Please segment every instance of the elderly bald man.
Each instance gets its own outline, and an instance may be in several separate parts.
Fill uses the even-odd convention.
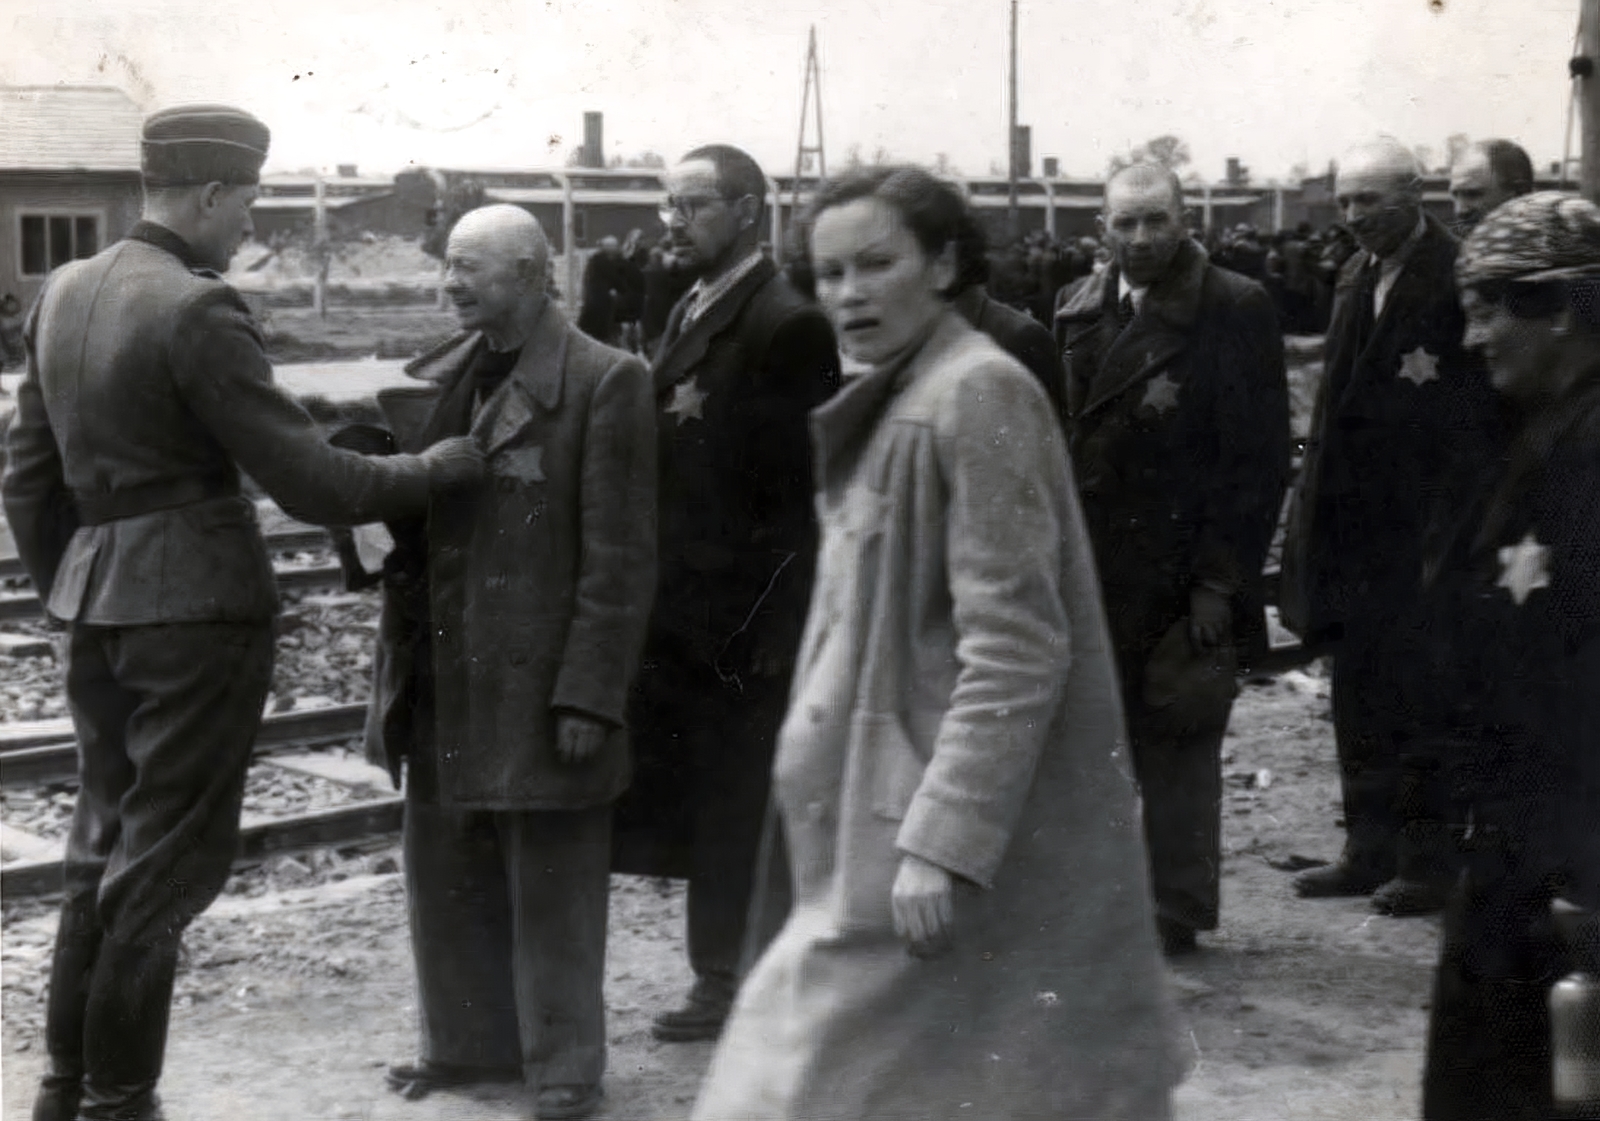
[[[536,1095],[538,1118],[584,1117],[597,1106],[606,1053],[602,994],[612,803],[628,784],[630,764],[623,709],[643,639],[655,578],[655,417],[652,384],[642,363],[577,331],[546,295],[547,241],[536,220],[516,206],[492,206],[466,213],[449,236],[445,286],[464,332],[408,368],[438,390],[423,420],[396,434],[401,446],[469,433],[487,456],[489,478],[480,488],[429,512],[421,555],[391,557],[368,750],[397,773],[406,761],[405,860],[421,1013],[422,1059],[390,1070],[390,1084],[412,1098],[441,1085],[521,1078]]]
[[[1524,149],[1509,140],[1493,139],[1472,144],[1451,167],[1449,187],[1456,219],[1452,232],[1463,238],[1488,214],[1510,199],[1530,193],[1533,189],[1532,161]]]
[[[1286,543],[1281,604],[1286,622],[1311,643],[1328,644],[1333,653],[1332,699],[1347,835],[1339,860],[1298,876],[1295,889],[1303,896],[1367,895],[1379,912],[1406,916],[1438,910],[1452,874],[1445,799],[1434,776],[1451,714],[1432,710],[1427,690],[1410,683],[1421,664],[1399,619],[1421,594],[1424,544],[1437,514],[1456,504],[1454,490],[1495,454],[1500,442],[1497,408],[1480,359],[1462,349],[1464,320],[1452,277],[1458,246],[1443,225],[1420,208],[1420,169],[1409,150],[1386,137],[1354,149],[1338,163],[1336,194],[1346,222],[1360,247],[1340,272],[1302,477]]]

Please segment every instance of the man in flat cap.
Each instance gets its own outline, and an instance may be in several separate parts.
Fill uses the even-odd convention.
[[[218,276],[251,228],[249,210],[270,135],[263,124],[237,109],[198,106],[165,110],[147,119],[143,132],[144,213],[126,239],[50,275],[25,325],[27,367],[8,440],[3,502],[23,563],[52,616],[69,624],[67,691],[79,746],[79,792],[66,850],[64,895],[45,1015],[50,1067],[35,1105],[35,1121],[143,1121],[161,1116],[156,1097],[181,934],[220,892],[236,849],[243,784],[272,669],[276,589],[252,503],[240,493],[244,473],[299,519],[328,524],[423,516],[436,492],[477,479],[483,463],[468,440],[442,442],[420,454],[373,460],[328,446],[306,410],[275,386],[261,336],[243,299]]]

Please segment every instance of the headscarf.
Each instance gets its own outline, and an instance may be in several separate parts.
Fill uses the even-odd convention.
[[[1579,196],[1565,192],[1545,191],[1514,198],[1492,211],[1467,237],[1456,262],[1456,278],[1462,288],[1513,282],[1521,284],[1600,277],[1600,207]]]

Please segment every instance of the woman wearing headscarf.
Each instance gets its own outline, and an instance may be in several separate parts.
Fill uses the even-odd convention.
[[[1084,1118],[1156,1121],[1167,1117],[1174,1070],[1140,826],[1113,667],[1092,562],[1059,429],[1040,383],[949,306],[948,297],[982,261],[982,236],[957,189],[916,168],[883,168],[829,185],[817,201],[808,243],[819,295],[856,375],[811,417],[821,541],[819,567],[773,776],[795,885],[789,919],[744,983],[693,1115],[700,1121],[931,1121]]]
[[[1551,902],[1559,897],[1585,908],[1600,908],[1600,208],[1571,195],[1547,192],[1516,199],[1493,212],[1468,238],[1457,261],[1457,278],[1468,323],[1465,345],[1483,350],[1494,385],[1511,406],[1513,433],[1505,460],[1486,464],[1475,502],[1465,504],[1432,549],[1418,630],[1453,744],[1447,758],[1464,867],[1447,909],[1429,1031],[1423,1110],[1426,1121],[1515,1121],[1550,1117],[1553,1106],[1549,990],[1575,960],[1552,926]]]

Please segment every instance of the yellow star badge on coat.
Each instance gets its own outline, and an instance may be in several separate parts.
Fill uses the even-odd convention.
[[[1438,357],[1427,352],[1420,344],[1415,350],[1403,356],[1399,376],[1419,387],[1428,382],[1438,379]]]
[[[697,378],[692,377],[675,385],[671,399],[664,410],[675,415],[679,426],[690,418],[703,420],[703,404],[709,395],[698,387]]]
[[[1531,531],[1515,546],[1502,547],[1497,552],[1502,571],[1497,586],[1508,590],[1517,606],[1522,606],[1535,589],[1550,587],[1550,580],[1548,566],[1549,547],[1538,543]]]
[[[1142,407],[1148,407],[1162,413],[1177,408],[1179,386],[1164,372],[1147,383],[1145,394],[1142,401]]]

